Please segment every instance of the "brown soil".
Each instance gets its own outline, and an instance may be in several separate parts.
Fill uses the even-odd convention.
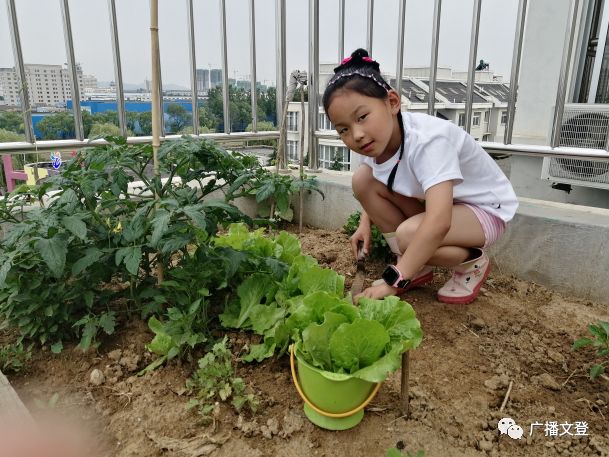
[[[322,430],[308,422],[302,411],[302,404],[293,387],[286,358],[253,365],[238,365],[238,373],[262,400],[258,414],[239,416],[229,407],[221,404],[215,425],[201,425],[195,412],[184,409],[188,398],[183,385],[194,368],[193,362],[175,363],[139,378],[134,374],[152,360],[144,346],[152,337],[144,322],[130,321],[96,350],[86,354],[67,348],[57,357],[47,351],[37,351],[27,372],[8,377],[30,410],[36,411],[56,393],[60,395],[54,410],[78,415],[77,419],[90,426],[101,439],[107,456],[253,456],[383,456],[389,447],[405,447],[403,454],[423,449],[427,456],[566,456],[609,455],[609,381],[606,377],[591,382],[586,374],[591,360],[591,351],[571,352],[570,347],[575,338],[584,335],[588,323],[607,318],[607,306],[564,296],[533,283],[510,278],[495,269],[476,302],[466,306],[443,305],[435,300],[435,291],[448,277],[447,272],[439,271],[432,285],[410,292],[406,298],[414,307],[425,334],[422,345],[410,354],[410,418],[399,417],[400,372],[391,375],[368,408],[364,420],[353,430],[338,432]],[[355,272],[346,234],[308,228],[302,236],[303,250],[315,256],[321,263],[345,275],[348,288]],[[546,436],[542,427],[536,427],[530,437],[531,424],[554,421],[565,425],[587,421],[587,436]],[[524,429],[524,438],[518,441],[497,432],[497,420],[510,416]],[[238,353],[250,339],[246,334],[232,334],[233,352]],[[100,387],[89,384],[90,374],[95,367],[105,373],[105,381]],[[367,262],[367,280],[378,278],[383,264]],[[499,411],[510,382],[514,383],[504,411]]]

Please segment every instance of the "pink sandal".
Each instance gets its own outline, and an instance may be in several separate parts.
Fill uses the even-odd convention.
[[[489,257],[479,248],[480,255],[476,258],[462,263],[454,267],[453,277],[438,291],[437,296],[438,301],[450,304],[468,304],[475,300],[491,269]]]

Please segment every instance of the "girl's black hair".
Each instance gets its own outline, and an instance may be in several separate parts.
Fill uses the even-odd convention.
[[[333,96],[338,89],[343,89],[350,90],[365,96],[381,99],[385,99],[391,87],[381,75],[379,63],[371,59],[365,49],[359,48],[352,53],[351,56],[343,60],[340,65],[334,68],[334,74],[328,83],[323,95],[322,100],[325,112],[327,113]],[[391,171],[387,185],[390,192],[393,193],[393,185],[398,166],[403,156],[404,142],[404,129],[401,111],[397,115],[401,138],[400,151],[397,163]]]

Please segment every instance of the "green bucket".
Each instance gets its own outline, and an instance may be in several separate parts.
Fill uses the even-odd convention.
[[[332,430],[345,430],[354,427],[363,419],[364,413],[363,409],[374,397],[381,385],[359,379],[347,374],[339,374],[321,370],[305,362],[298,346],[291,346],[290,351],[291,367],[293,380],[297,390],[304,402],[304,413],[310,421],[321,428]],[[296,374],[294,363],[294,355],[297,360],[298,374]]]

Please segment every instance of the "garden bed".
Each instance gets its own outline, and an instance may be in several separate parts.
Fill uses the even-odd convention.
[[[500,456],[609,455],[609,381],[602,377],[590,382],[587,372],[592,359],[590,350],[571,352],[572,342],[586,333],[586,325],[608,315],[606,306],[560,295],[538,285],[507,277],[495,268],[476,302],[466,306],[443,305],[435,300],[435,291],[448,277],[446,272],[439,272],[432,285],[412,291],[404,298],[412,304],[425,334],[422,344],[411,353],[410,392],[411,418],[399,417],[399,372],[389,377],[370,406],[362,423],[352,430],[337,432],[321,430],[307,421],[290,377],[288,358],[271,359],[259,364],[238,364],[237,372],[262,400],[257,414],[237,415],[232,408],[221,403],[214,414],[214,424],[202,425],[196,412],[184,408],[189,399],[184,384],[195,368],[196,362],[171,362],[166,366],[140,377],[135,374],[155,358],[144,348],[153,336],[145,322],[134,320],[123,324],[112,337],[106,337],[98,349],[85,352],[66,346],[61,354],[53,355],[49,349],[35,352],[27,370],[8,378],[28,407],[34,413],[51,402],[53,410],[75,414],[101,437],[105,456],[266,456],[383,456],[390,447],[404,447],[402,454],[424,450],[427,456]],[[316,257],[320,264],[345,275],[348,290],[355,271],[346,234],[307,228],[301,238],[303,251]],[[524,437],[518,441],[497,432],[497,420],[508,416],[524,429]],[[240,332],[229,333],[234,355],[242,353],[255,337]],[[544,424],[557,421],[559,435],[571,424],[570,435],[546,436]],[[377,278],[384,265],[379,262],[367,262],[367,280]],[[105,382],[97,387],[90,383],[90,373],[97,368],[105,374]],[[586,436],[576,436],[575,422],[587,422]],[[514,384],[504,410],[499,412],[511,380]],[[11,336],[0,334],[0,343]]]

